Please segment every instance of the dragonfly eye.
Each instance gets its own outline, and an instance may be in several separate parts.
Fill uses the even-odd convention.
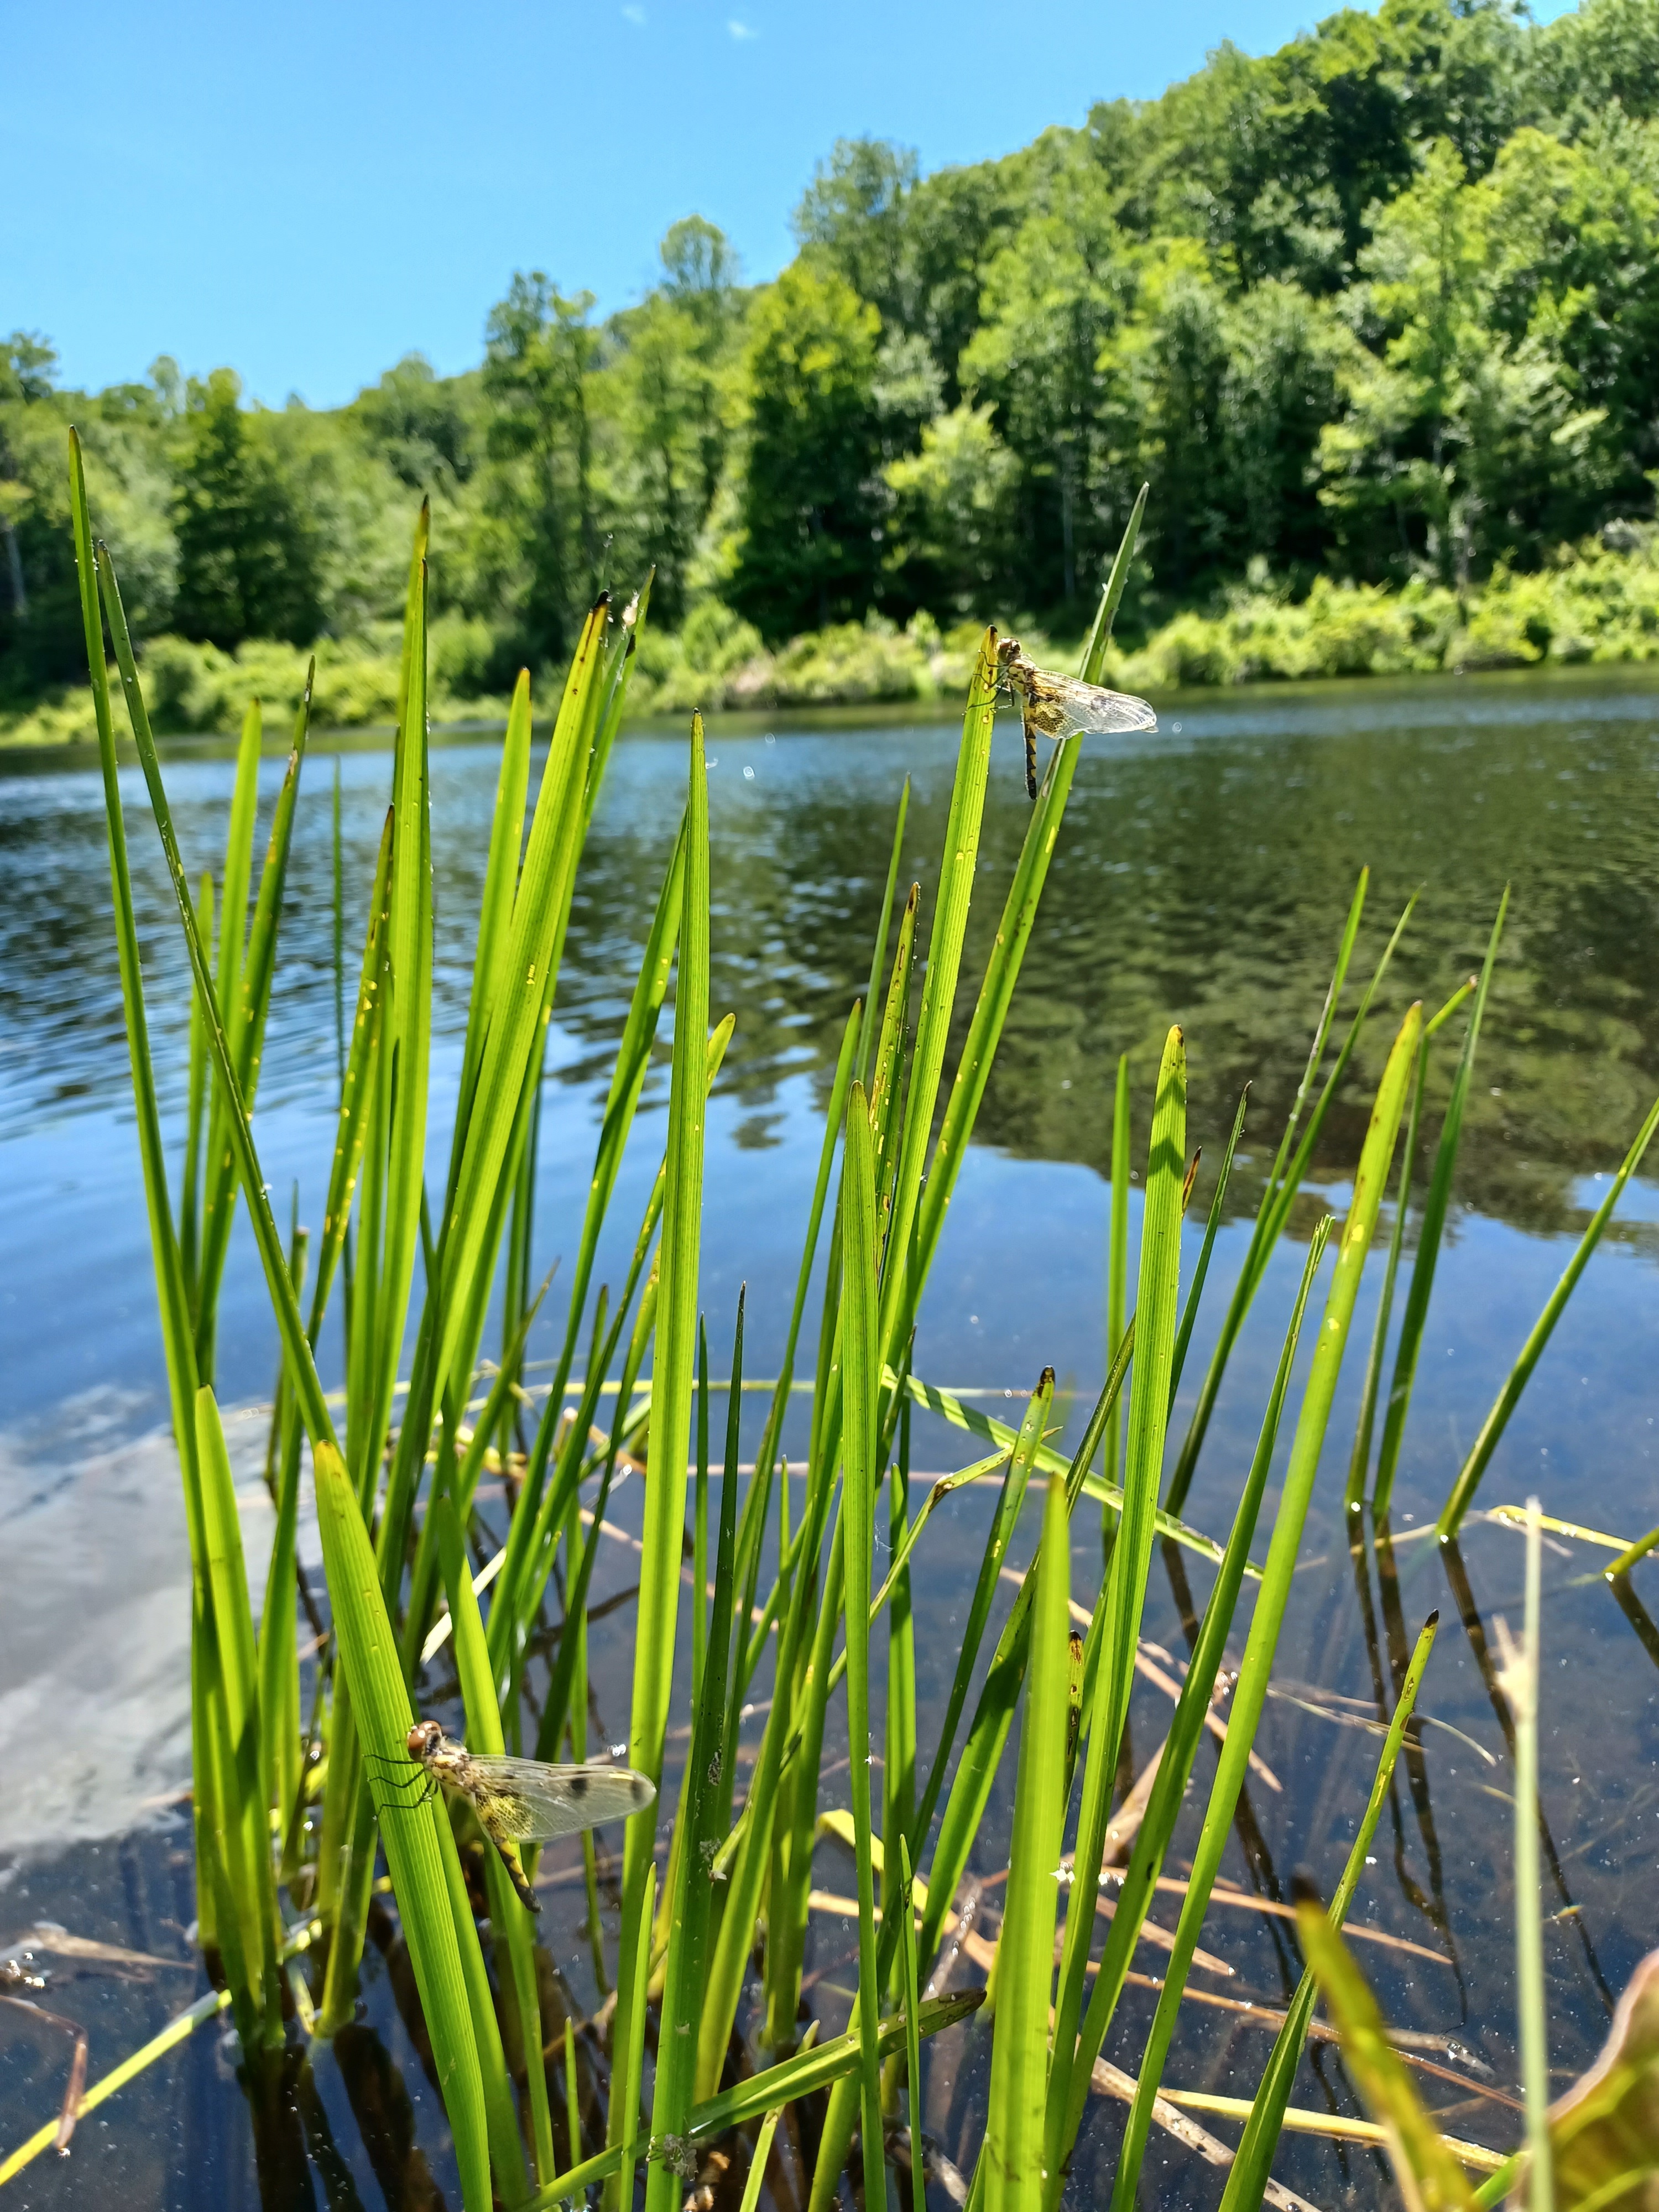
[[[415,1724],[408,1733],[406,1746],[410,1757],[418,1760],[424,1759],[441,1740],[442,1730],[436,1721],[425,1721]]]

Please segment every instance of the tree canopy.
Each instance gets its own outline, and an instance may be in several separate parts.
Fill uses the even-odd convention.
[[[1109,100],[1004,159],[926,174],[902,146],[842,141],[820,165],[793,217],[798,256],[774,283],[744,286],[723,234],[695,214],[669,229],[656,283],[609,319],[542,270],[520,272],[488,319],[478,368],[443,379],[412,353],[337,411],[249,407],[228,369],[188,380],[164,358],[143,382],[86,394],[61,389],[47,340],[20,331],[0,348],[0,690],[15,695],[74,676],[82,648],[62,491],[64,426],[81,425],[100,523],[115,548],[136,629],[234,646],[250,636],[368,635],[397,614],[412,495],[430,495],[437,537],[434,618],[464,625],[480,675],[503,682],[518,661],[556,662],[594,588],[657,569],[655,610],[672,626],[709,603],[768,638],[870,612],[1082,620],[1140,481],[1153,485],[1143,555],[1121,625],[1131,631],[1267,578],[1294,599],[1319,579],[1452,586],[1548,563],[1557,547],[1651,515],[1659,454],[1659,0],[1595,0],[1542,27],[1511,0],[1384,0],[1375,14],[1349,8],[1264,58],[1227,46],[1155,101]]]

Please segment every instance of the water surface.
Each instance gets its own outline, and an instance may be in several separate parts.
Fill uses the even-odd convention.
[[[1364,1730],[1306,1710],[1308,1686],[1374,1712],[1424,1615],[1443,1612],[1423,1706],[1449,1728],[1431,1731],[1380,1834],[1358,1917],[1437,1955],[1365,1949],[1399,2025],[1443,2031],[1514,2081],[1507,1749],[1480,1660],[1495,1613],[1519,1612],[1520,1545],[1507,1531],[1473,1528],[1459,1561],[1413,1539],[1432,1517],[1494,1392],[1659,1084],[1659,693],[1627,682],[1483,682],[1209,697],[1166,714],[1164,734],[1084,755],[1035,937],[933,1273],[916,1364],[931,1378],[1024,1393],[1044,1364],[1093,1394],[1103,1336],[1103,1273],[1112,1073],[1128,1051],[1139,1158],[1167,1026],[1179,1021],[1190,1053],[1190,1138],[1218,1159],[1243,1085],[1251,1114],[1177,1413],[1182,1428],[1297,1081],[1343,918],[1362,866],[1371,871],[1346,1012],[1406,902],[1419,900],[1231,1373],[1188,1509],[1199,1525],[1224,1531],[1252,1442],[1305,1238],[1325,1203],[1344,1206],[1369,1103],[1390,1038],[1413,996],[1437,1006],[1478,963],[1506,883],[1510,898],[1397,1492],[1394,1534],[1356,1572],[1339,1512],[1360,1358],[1343,1382],[1230,1879],[1270,1897],[1307,1861],[1328,1887],[1339,1871],[1376,1754]],[[100,787],[94,769],[8,763],[0,781],[0,1506],[9,1534],[0,1656],[0,1929],[40,1919],[186,1962],[186,1551],[173,1467],[109,915]],[[955,757],[953,727],[732,727],[712,733],[713,1009],[738,1022],[711,1115],[702,1294],[717,1341],[748,1282],[750,1371],[778,1359],[840,1027],[864,987],[898,791],[912,782],[902,878],[932,892]],[[1593,1578],[1605,1554],[1552,1553],[1543,1810],[1550,1829],[1548,1954],[1563,2075],[1581,2069],[1604,2034],[1609,1999],[1652,1942],[1653,1844],[1659,1831],[1659,1636]],[[1486,1502],[1539,1491],[1554,1514],[1631,1534],[1659,1519],[1654,1448],[1657,1185],[1632,1186],[1487,1475]],[[684,794],[680,732],[635,732],[617,748],[572,917],[550,1063],[538,1179],[538,1273],[574,1246],[600,1103]],[[120,2174],[130,2202],[202,2205],[256,2200],[251,2137],[230,2053],[209,2030],[84,2125],[68,2164],[41,2161],[13,2187],[20,2205],[93,2202],[91,2168]],[[331,1151],[335,1041],[330,779],[320,750],[307,768],[257,1128],[278,1196],[315,1217]],[[428,2202],[402,2143],[454,2204],[440,2112],[397,2009],[395,1950],[371,1954],[359,2040],[314,2053],[305,2135],[313,2164],[323,2130],[365,2202]],[[493,740],[441,746],[433,755],[438,908],[434,1170],[441,1173],[498,752]],[[164,874],[136,774],[125,783],[141,933],[165,1110],[177,1139],[184,1074],[184,973]],[[193,1965],[154,1970],[145,1984],[58,1969],[46,2002],[89,2026],[94,2077],[200,1986]],[[1000,731],[966,964],[958,1043],[1026,820],[1017,732]],[[939,1517],[920,1589],[921,1694],[939,1698],[953,1657],[952,1616],[977,1557],[984,1502]],[[222,1310],[220,1391],[233,1407],[269,1393],[275,1336],[246,1231],[239,1231]],[[62,2039],[17,2014],[0,2021],[0,2155],[55,2108],[67,2054]],[[362,748],[339,755],[349,962],[389,787],[389,756]],[[1249,2095],[1269,2037],[1189,2008],[1169,2078]],[[187,860],[218,866],[231,763],[210,748],[178,751],[167,775]],[[1279,2002],[1295,1959],[1278,1923],[1218,1908],[1205,1942],[1237,1970],[1231,1988]],[[927,2124],[952,2156],[969,2157],[982,2109],[982,2066],[966,2033],[932,2058]],[[624,1264],[666,1121],[665,1056],[652,1078],[602,1250],[599,1275]],[[1319,2204],[1379,2193],[1364,2160],[1288,2140],[1277,2170]],[[1146,1630],[1177,1659],[1208,1571],[1155,1565]],[[1220,2178],[1155,2136],[1148,2184],[1173,2203],[1219,2196]],[[601,1720],[621,1735],[627,1607],[594,1631]],[[550,1932],[579,2011],[594,1999],[574,1906]],[[256,1549],[263,1433],[255,1413],[232,1430]],[[829,1919],[810,1969],[820,1976],[827,2033],[851,1936]],[[1461,1030],[1447,1032],[1415,1164],[1420,1191]],[[1131,1711],[1138,1763],[1156,1747],[1170,1711],[1142,1684]],[[1108,2053],[1132,2071],[1151,1996],[1127,1996]],[[917,1449],[928,1471],[974,1455],[947,1431],[921,1424]],[[1507,2144],[1513,2115],[1460,2109],[1447,2126]],[[1074,1582],[1086,1596],[1098,1571],[1097,1539],[1079,1520]],[[1004,1863],[1011,1765],[981,1856]],[[1121,2123],[1102,2102],[1087,2142],[1108,2157]],[[532,1350],[546,1353],[562,1319],[556,1278]],[[1356,2110],[1339,2063],[1318,2062],[1342,2109]],[[599,1601],[632,1582],[620,1548]]]

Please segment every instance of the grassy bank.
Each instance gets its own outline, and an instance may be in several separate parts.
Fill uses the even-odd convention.
[[[1597,539],[1568,549],[1540,573],[1503,571],[1462,593],[1419,579],[1399,589],[1319,580],[1299,602],[1269,581],[1231,593],[1221,606],[1179,612],[1142,641],[1108,653],[1103,678],[1118,688],[1143,692],[1285,680],[1644,662],[1659,659],[1659,532],[1625,526],[1612,544]],[[678,634],[648,631],[641,638],[629,705],[636,714],[932,702],[961,696],[981,633],[974,622],[945,629],[924,612],[902,628],[877,617],[805,633],[771,653],[753,628],[717,601],[704,602]],[[308,655],[278,641],[251,641],[234,654],[165,635],[144,647],[142,660],[157,732],[176,734],[234,730],[252,693],[279,714],[296,710]],[[350,728],[395,723],[400,674],[398,637],[321,640],[311,714],[317,727]],[[478,681],[489,647],[486,625],[455,618],[432,628],[433,721],[506,720],[508,702]],[[81,686],[0,714],[0,745],[96,742],[92,691]],[[1023,634],[1038,658],[1073,665],[1077,646],[1024,625]]]

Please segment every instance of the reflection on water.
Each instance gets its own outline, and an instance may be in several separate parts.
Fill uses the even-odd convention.
[[[1204,704],[1172,718],[1180,730],[1085,751],[1017,1006],[983,1109],[982,1134],[1018,1153],[1104,1164],[1101,1076],[1127,1048],[1148,1091],[1167,1022],[1188,1029],[1194,1120],[1212,1127],[1250,1079],[1262,1129],[1281,1121],[1357,873],[1368,864],[1372,883],[1357,977],[1413,890],[1423,894],[1397,960],[1395,998],[1443,991],[1479,958],[1502,885],[1512,884],[1512,918],[1498,974],[1482,1085],[1465,1137],[1466,1195],[1483,1212],[1527,1227],[1553,1227],[1577,1210],[1568,1171],[1599,1168],[1607,1133],[1632,1123],[1659,1084],[1651,940],[1659,909],[1659,695],[1651,690],[1544,689],[1497,682]],[[778,1091],[794,1073],[827,1068],[848,1001],[863,985],[900,782],[914,779],[903,867],[932,888],[956,747],[953,728],[907,726],[714,738],[714,1005],[738,1016],[720,1087],[745,1107],[743,1142],[776,1136]],[[125,1082],[97,776],[27,765],[0,783],[0,1096],[9,1134],[123,1100]],[[557,1014],[571,1048],[562,1079],[584,1089],[602,1082],[684,794],[682,738],[638,733],[616,753],[572,918]],[[264,1075],[267,1111],[323,1080],[333,1048],[328,760],[309,765],[283,921],[283,969]],[[462,1013],[498,748],[481,740],[434,754],[440,1031],[454,1030]],[[1005,732],[994,770],[969,970],[983,957],[1024,827],[1012,733]],[[342,757],[348,914],[355,928],[388,795],[389,757],[360,750]],[[168,784],[187,861],[217,864],[231,763],[193,753],[170,763]],[[176,986],[179,967],[155,837],[135,816],[134,858],[142,934]],[[163,1000],[161,1039],[176,1048],[185,1003],[176,987]],[[1351,1129],[1335,1122],[1327,1151],[1339,1170],[1352,1159]],[[1372,1085],[1364,1067],[1350,1085],[1355,1111]]]
[[[1374,1769],[1387,1716],[1424,1616],[1443,1619],[1413,1731],[1354,1915],[1389,2014],[1424,2036],[1451,2040],[1480,2068],[1472,2103],[1433,2074],[1422,2077],[1446,2125],[1506,2145],[1515,2138],[1509,1723],[1490,1658],[1493,1614],[1520,1610],[1521,1540],[1472,1521],[1460,1549],[1419,1540],[1516,1349],[1659,1083],[1659,694],[1626,684],[1492,682],[1207,701],[1166,717],[1166,734],[1088,752],[925,1309],[916,1364],[931,1379],[995,1383],[1024,1395],[1044,1363],[1091,1396],[1103,1333],[1102,1275],[1111,1069],[1131,1055],[1139,1148],[1159,1046],[1171,1019],[1185,1024],[1191,1054],[1191,1134],[1215,1158],[1247,1079],[1252,1111],[1176,1422],[1189,1410],[1320,1002],[1360,866],[1372,869],[1356,986],[1408,897],[1423,894],[1313,1168],[1318,1200],[1340,1208],[1382,1057],[1409,997],[1438,1004],[1478,961],[1504,882],[1513,885],[1392,1520],[1356,1554],[1339,1494],[1359,1389],[1358,1358],[1344,1380],[1228,1876],[1239,1899],[1212,1911],[1205,1948],[1234,1970],[1207,1986],[1273,2008],[1294,1989],[1301,1965],[1281,1905],[1299,1861],[1329,1888]],[[0,1930],[54,1917],[82,1933],[175,1957],[189,1914],[188,1820],[165,1801],[185,1775],[186,1566],[164,1413],[94,774],[32,762],[0,780],[0,1504],[14,1547],[0,1640],[0,1763],[50,1738],[29,1785],[0,1804]],[[904,775],[913,781],[904,866],[931,890],[957,734],[952,729],[727,730],[713,739],[713,1006],[738,1014],[710,1121],[703,1291],[712,1330],[750,1282],[750,1370],[771,1372],[781,1340],[819,1139],[816,1118],[849,1000],[864,987],[894,810]],[[1541,1793],[1555,2064],[1577,2071],[1600,2045],[1610,2002],[1652,1940],[1653,1843],[1659,1820],[1659,1606],[1652,1576],[1609,1592],[1601,1553],[1563,1546],[1548,1555]],[[1519,1408],[1482,1498],[1489,1504],[1539,1489],[1549,1510],[1634,1534],[1659,1517],[1651,1346],[1659,1330],[1658,1188],[1634,1187]],[[599,1100],[683,796],[679,735],[636,732],[619,746],[572,918],[557,1010],[538,1202],[538,1272],[568,1247],[589,1169]],[[459,2201],[438,2103],[424,2075],[394,1923],[371,1951],[363,2022],[296,2065],[270,2109],[258,2108],[267,2181],[293,2177],[295,2202]],[[208,2029],[88,2123],[64,2167],[43,2160],[14,2187],[20,2205],[70,2205],[102,2170],[147,2203],[254,2203],[253,2129],[234,2084],[235,2057]],[[331,1150],[335,1060],[327,757],[307,769],[258,1121],[273,1188],[319,1204]],[[497,747],[463,744],[434,754],[439,956],[434,1142],[446,1133]],[[1203,1527],[1231,1519],[1301,1254],[1281,1251],[1270,1269],[1218,1406],[1188,1510]],[[989,1507],[974,1491],[937,1516],[916,1590],[918,1697],[942,1704],[954,1655],[954,1607],[971,1579]],[[132,856],[167,1110],[182,1104],[185,977],[136,779]],[[49,2002],[92,2033],[94,2078],[181,2002],[179,1989],[57,1973]],[[1272,2037],[1261,2018],[1184,2008],[1169,2078],[1235,2096],[1254,2090]],[[965,975],[981,967],[1026,817],[1017,732],[1000,736]],[[545,1916],[544,2018],[580,2023],[601,2007],[578,1858]],[[983,2031],[963,2027],[930,2056],[927,2124],[946,2157],[969,2167],[985,2116]],[[611,1545],[593,1584],[594,1741],[621,1732],[634,1555]],[[264,1396],[276,1349],[251,1252],[240,1249],[227,1278],[222,1389],[228,1404]],[[63,2039],[0,2022],[0,2154],[57,2107]],[[349,947],[388,794],[389,758],[378,750],[340,756]],[[185,857],[217,865],[230,764],[197,751],[169,761]],[[1146,1632],[1177,1656],[1189,1648],[1209,1587],[1208,1570],[1170,1552],[1153,1568]],[[1318,2204],[1382,2185],[1370,2154],[1287,2137],[1276,2171]],[[663,1137],[665,1066],[658,1069],[617,1192],[621,1252],[653,1175]],[[843,2024],[849,1931],[833,1913],[806,1962],[827,2034]],[[1079,2153],[1079,2200],[1105,2185],[1121,2108],[1097,2100]],[[1314,2045],[1296,2101],[1355,2109],[1339,2058]],[[1155,1997],[1139,1983],[1126,1990],[1108,2055],[1133,2069]],[[994,1875],[1006,1853],[1012,1761],[999,1778],[976,1864]],[[1138,1686],[1129,1736],[1137,1766],[1159,1743],[1169,1708]],[[972,1455],[919,1419],[914,1455],[919,1482]],[[1418,1188],[1424,1188],[1457,1036],[1431,1080]],[[805,2185],[811,2145],[781,2136],[776,2201]],[[1191,2160],[1147,2166],[1163,2203],[1191,2202]],[[603,2051],[580,2038],[591,2144]],[[609,1516],[635,1530],[639,1486],[623,1486]],[[844,1893],[851,1870],[825,1844],[825,1888]],[[556,1283],[539,1326],[550,1343],[562,1324]],[[1099,1560],[1088,1530],[1079,1539],[1079,1589]],[[564,2154],[562,2060],[549,2077]],[[1209,1773],[1201,1753],[1188,1819],[1196,1823]]]

